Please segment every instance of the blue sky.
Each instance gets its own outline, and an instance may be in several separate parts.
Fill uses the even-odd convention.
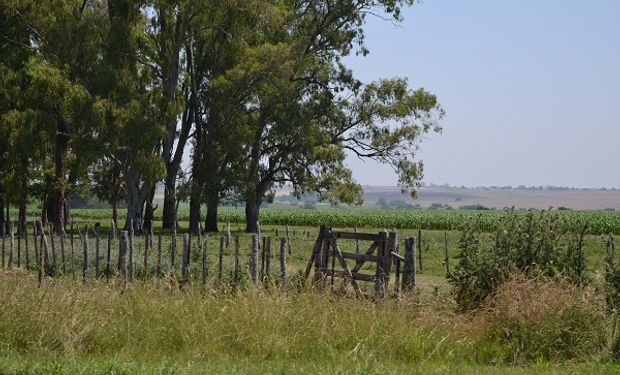
[[[620,1],[531,0],[523,1],[487,0],[426,0],[404,11],[405,21],[398,27],[375,17],[370,17],[366,29],[369,55],[365,57],[349,57],[346,61],[360,79],[370,81],[383,77],[405,76],[413,88],[422,87],[436,94],[447,113],[442,134],[429,136],[423,141],[421,156],[425,163],[425,182],[448,183],[455,185],[562,185],[578,187],[620,187]],[[350,158],[349,163],[361,184],[378,185],[396,185],[396,177],[389,167]]]

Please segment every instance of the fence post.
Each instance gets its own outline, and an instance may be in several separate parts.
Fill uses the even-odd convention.
[[[223,257],[225,241],[225,237],[221,235],[220,240],[220,242],[218,258],[218,280],[220,281],[222,280],[223,272]]]
[[[28,229],[27,220],[23,230],[24,236],[25,250],[25,254],[26,270],[30,270],[30,266],[29,247]]]
[[[227,222],[226,227],[226,248],[229,248],[231,243],[231,237],[230,224],[231,223]]]
[[[449,277],[450,273],[449,258],[448,237],[447,231],[444,231],[445,254],[445,260],[446,273],[446,277]]]
[[[189,272],[190,262],[191,244],[190,235],[187,233],[183,235],[183,247],[182,270],[182,284],[186,284],[189,283]]]
[[[38,272],[40,271],[39,254],[38,240],[37,227],[37,223],[35,220],[33,223],[33,236],[35,252],[35,262],[36,268]],[[41,276],[39,273],[39,285]]]
[[[417,247],[419,266],[419,270],[421,274],[423,272],[423,268],[422,249],[422,232],[420,228],[418,231]]]
[[[10,245],[9,250],[8,268],[10,271],[13,267],[14,257],[14,229],[13,222],[10,221],[8,226],[9,232]]]
[[[4,270],[5,264],[6,242],[5,235],[5,224],[6,223],[2,222],[0,224],[0,232],[2,243],[2,256],[1,265]]]
[[[49,230],[51,247],[52,263],[53,270],[52,274],[55,275],[57,272],[57,261],[55,245],[54,232],[54,224],[50,223],[48,228]]]
[[[240,248],[239,237],[240,236],[236,235],[234,240],[235,244],[234,257],[235,257],[234,262],[234,282],[236,283],[240,281]]]
[[[259,234],[252,235],[252,245],[250,261],[250,271],[252,282],[256,285],[258,281],[258,255],[260,239]]]
[[[280,287],[282,291],[286,291],[288,285],[287,281],[286,258],[286,246],[287,242],[286,239],[282,238],[280,242]]]
[[[160,233],[158,236],[157,252],[156,267],[156,274],[158,278],[160,278],[162,274],[161,269],[161,265],[162,245],[162,236]]]
[[[288,224],[285,224],[285,231],[287,244],[288,250],[289,255],[291,255],[292,249],[291,241],[290,237],[289,228]]]
[[[100,274],[100,246],[99,223],[96,223],[93,229],[96,238],[95,241],[95,278],[99,278]]]
[[[134,235],[133,220],[129,218],[129,244],[128,273],[128,277],[130,282],[133,282],[134,278],[135,267],[134,262]]]
[[[19,223],[17,225],[17,268],[21,268],[21,235],[21,227]]]
[[[171,262],[171,271],[170,271],[174,278],[176,278],[176,269],[175,260],[176,256],[177,232],[176,225],[174,225],[173,232],[171,240],[171,252],[170,256]]]
[[[74,240],[74,226],[73,219],[71,219],[70,226],[71,236],[70,240],[71,258],[71,269],[72,275],[75,279],[75,269],[76,265],[75,261]]]
[[[402,278],[402,292],[407,293],[414,291],[416,286],[416,266],[415,264],[416,260],[415,253],[416,247],[416,243],[415,238],[412,237],[405,240],[405,255],[404,268]]]
[[[60,235],[61,254],[62,270],[63,276],[67,274],[66,267],[66,261],[65,246],[66,232],[63,230]]]
[[[88,267],[88,227],[86,227],[85,230],[83,237],[83,267],[82,272],[83,280],[84,284],[86,282]]]
[[[119,258],[118,269],[119,275],[123,277],[126,282],[128,278],[127,260],[129,248],[128,231],[124,230],[120,232],[119,249]]]
[[[206,235],[203,243],[201,247],[202,247],[202,278],[203,286],[207,286],[208,268],[207,260],[208,252],[208,235]]]

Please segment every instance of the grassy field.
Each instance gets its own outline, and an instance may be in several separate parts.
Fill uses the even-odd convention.
[[[207,287],[201,285],[201,247],[195,237],[192,242],[192,283],[181,290],[178,285],[181,236],[177,238],[176,268],[171,267],[171,236],[162,232],[162,278],[155,278],[156,250],[149,250],[146,269],[143,265],[145,238],[135,237],[136,283],[125,285],[114,275],[108,280],[94,277],[95,239],[89,234],[89,273],[86,283],[81,283],[82,243],[76,236],[74,243],[74,278],[68,238],[65,242],[67,269],[63,275],[59,240],[56,236],[57,277],[44,277],[42,289],[37,288],[36,272],[25,270],[25,242],[21,239],[21,269],[0,272],[0,374],[66,373],[89,374],[318,373],[438,373],[491,374],[620,373],[608,350],[612,319],[605,311],[602,296],[605,248],[599,235],[588,235],[585,244],[588,272],[593,282],[585,291],[543,281],[534,284],[515,281],[476,314],[457,314],[446,278],[445,236],[447,232],[450,267],[457,263],[459,231],[422,230],[423,271],[419,272],[416,296],[403,296],[376,303],[354,299],[350,286],[342,287],[338,278],[333,285],[333,292],[314,293],[301,277],[319,230],[315,225],[290,227],[292,253],[287,258],[289,289],[284,293],[277,288],[277,239],[284,236],[284,225],[263,225],[263,235],[273,237],[270,282],[256,289],[250,285],[248,267],[252,236],[243,233],[243,223],[233,222],[231,231],[240,238],[242,281],[231,287],[234,259],[231,248],[225,251],[222,280],[218,276],[218,250],[222,234],[205,234],[209,276]],[[80,227],[100,219],[102,212],[75,212]],[[102,240],[100,244],[100,270],[105,270],[107,246],[106,222],[102,220]],[[418,229],[398,229],[400,247],[405,238],[418,235]],[[338,241],[342,251],[356,252],[355,241]],[[118,242],[111,243],[111,259],[113,274],[118,254]],[[375,233],[383,229],[366,226],[359,231]],[[29,240],[29,253],[32,266],[33,240]],[[492,241],[489,233],[482,236],[484,242]],[[370,265],[361,272],[375,273]],[[181,234],[188,224],[181,221]],[[374,287],[366,284],[365,288],[369,293]]]
[[[128,287],[114,282],[92,281],[84,285],[64,279],[50,280],[39,290],[33,277],[18,271],[0,274],[0,368],[1,373],[103,374],[302,373],[358,373],[362,374],[403,373],[525,374],[534,373],[617,373],[620,368],[607,360],[599,346],[607,321],[601,311],[588,305],[561,304],[559,311],[570,311],[570,319],[547,308],[536,314],[526,313],[509,324],[521,324],[521,333],[533,342],[518,350],[510,340],[496,338],[509,306],[500,306],[475,316],[452,313],[450,299],[423,294],[414,301],[406,298],[375,303],[303,291],[286,295],[265,289],[238,291],[193,287],[180,290],[167,281],[136,283]],[[534,288],[552,293],[553,297],[577,297],[574,291],[566,292],[540,284]],[[559,338],[566,339],[572,350],[551,350]],[[554,328],[540,335],[541,322]],[[593,327],[583,327],[592,319],[600,322]],[[573,335],[563,331],[573,328]],[[519,290],[519,283],[510,287]]]

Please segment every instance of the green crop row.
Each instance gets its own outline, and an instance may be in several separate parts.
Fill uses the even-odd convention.
[[[502,218],[502,210],[402,210],[362,208],[315,209],[311,210],[299,208],[284,209],[266,208],[261,210],[260,217],[261,223],[267,225],[277,225],[310,226],[328,225],[335,227],[359,227],[440,230],[459,230],[466,221],[474,221],[479,230],[492,233],[498,226],[498,221]],[[556,211],[564,223],[566,229],[576,229],[586,225],[590,234],[602,234],[609,233],[620,234],[620,211]],[[108,221],[111,217],[111,210],[103,209],[78,210],[72,210],[73,216],[80,219]],[[244,212],[243,208],[224,208],[219,209],[219,222],[245,223]],[[189,221],[189,212],[182,209],[179,213],[179,221]],[[525,215],[529,211],[516,211],[520,215]],[[124,211],[120,211],[120,216],[124,219]],[[160,220],[161,216],[156,214],[155,219]]]

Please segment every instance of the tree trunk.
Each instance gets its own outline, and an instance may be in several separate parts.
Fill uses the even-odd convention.
[[[245,210],[246,226],[246,233],[258,233],[258,227],[257,223],[259,219],[260,206],[262,202],[262,199],[258,197],[256,193],[253,193],[246,202]]]
[[[20,194],[19,201],[18,224],[18,234],[23,235],[27,229],[26,215],[27,201],[27,184],[28,182],[24,175],[23,175],[20,182]]]
[[[219,196],[219,192],[212,192],[207,200],[207,213],[205,223],[205,231],[210,232],[218,232],[218,214]]]
[[[114,227],[117,228],[118,228],[118,197],[115,195],[113,195],[111,205],[112,203],[112,219],[114,223]]]
[[[130,224],[130,219],[133,226],[133,230],[135,234],[141,234],[143,225],[143,213],[144,207],[150,188],[150,184],[141,181],[140,177],[136,172],[130,169],[124,173],[126,181],[128,195],[127,204],[127,215],[125,225],[125,230],[129,230]]]
[[[200,198],[196,198],[192,195],[190,198],[190,221],[189,230],[192,235],[196,235],[199,233],[201,217],[201,205]]]
[[[154,212],[157,207],[154,207],[153,204],[155,194],[155,190],[156,186],[154,184],[149,192],[145,202],[144,215],[144,228],[150,231],[151,226],[153,225],[154,219]]]
[[[176,217],[175,213],[176,209],[176,169],[173,174],[169,172],[173,172],[168,169],[165,184],[164,198],[163,213],[162,228],[167,229],[172,229],[174,226],[176,221]]]
[[[0,237],[2,234],[3,236],[5,232],[4,229],[4,225],[6,220],[5,215],[5,208],[4,201],[1,201],[0,199]]]
[[[46,204],[46,211],[47,220],[54,224],[53,230],[58,233],[64,233],[64,226],[65,216],[64,211],[66,188],[66,157],[69,145],[69,135],[68,137],[69,128],[65,122],[59,119],[57,123],[57,128],[54,155],[54,169],[55,171],[53,180],[48,180],[48,198]]]

